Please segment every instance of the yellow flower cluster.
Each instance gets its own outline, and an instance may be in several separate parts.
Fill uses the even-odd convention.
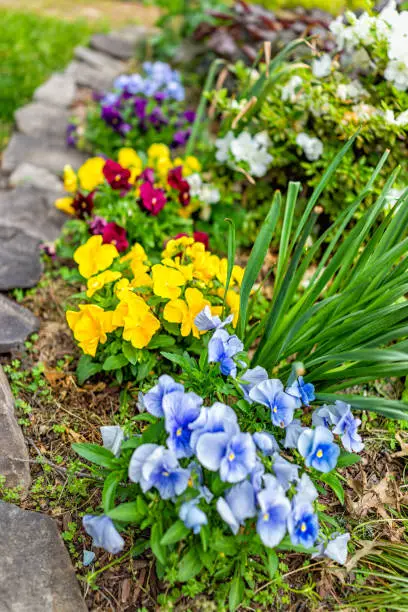
[[[179,324],[181,336],[199,338],[201,333],[194,323],[197,314],[208,305],[213,315],[222,315],[227,271],[227,260],[218,257],[205,249],[204,245],[186,237],[170,240],[162,254],[161,263],[151,265],[141,244],[135,244],[126,255],[121,257],[114,246],[103,244],[101,236],[93,236],[75,252],[74,258],[79,267],[79,272],[88,281],[86,294],[94,303],[81,305],[79,312],[67,311],[67,321],[84,353],[95,356],[98,345],[106,343],[108,333],[122,328],[122,338],[138,349],[146,347],[164,322]],[[226,314],[234,314],[233,325],[237,323],[239,312],[239,289],[244,271],[240,266],[234,266],[229,289],[226,296]]]

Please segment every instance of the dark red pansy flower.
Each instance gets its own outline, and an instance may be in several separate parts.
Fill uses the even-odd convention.
[[[187,182],[186,182],[188,187],[187,189],[181,190],[180,190],[178,199],[179,199],[180,204],[183,206],[187,206],[190,202],[190,195],[189,186]]]
[[[90,216],[94,207],[94,198],[95,192],[93,191],[86,195],[78,191],[75,196],[72,206],[74,208],[76,215],[79,219],[84,219],[89,216]]]
[[[165,193],[163,189],[157,189],[149,182],[144,182],[140,187],[140,191],[141,205],[148,211],[155,216],[162,210],[166,203],[166,198]]]
[[[173,169],[169,170],[168,175],[167,181],[170,187],[174,188],[172,189],[180,190],[180,183],[185,182],[182,176],[182,166],[178,166]]]
[[[120,190],[126,192],[132,187],[129,181],[131,174],[130,170],[124,168],[116,162],[108,158],[103,169],[103,173],[107,181],[112,188],[116,190]]]
[[[152,184],[154,184],[154,170],[148,167],[143,170],[143,172],[138,176],[138,180],[146,181]]]
[[[102,235],[103,243],[106,244],[113,244],[116,248],[118,252],[123,252],[128,248],[129,244],[125,228],[118,225],[114,222],[108,222],[103,229]]]
[[[103,218],[103,217],[95,215],[89,224],[89,228],[92,235],[102,235],[103,231],[106,226],[108,222]]]
[[[195,231],[193,234],[194,240],[197,242],[203,243],[205,247],[206,251],[209,247],[209,237],[208,233],[200,231]]]

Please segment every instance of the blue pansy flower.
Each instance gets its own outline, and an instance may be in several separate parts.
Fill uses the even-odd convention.
[[[124,439],[124,432],[120,426],[101,426],[100,429],[104,448],[106,448],[109,450],[117,457],[120,455],[121,445]]]
[[[163,406],[163,399],[165,395],[176,391],[183,392],[184,388],[182,384],[175,382],[171,376],[165,375],[159,376],[158,382],[150,391],[143,396],[143,405],[147,411],[157,417],[164,417]]]
[[[268,379],[254,386],[249,393],[249,397],[254,401],[270,408],[271,412],[271,418],[273,425],[281,427],[285,427],[292,422],[294,413],[299,404],[299,400],[285,392],[281,381],[277,379]]]
[[[314,385],[311,383],[306,383],[301,375],[289,386],[285,389],[287,393],[296,397],[301,400],[302,405],[309,406],[311,402],[315,399],[314,389]]]
[[[252,405],[253,402],[249,395],[249,393],[254,386],[268,379],[268,374],[265,368],[259,366],[254,367],[256,368],[248,369],[240,378],[241,383],[240,386],[243,392],[245,400]]]
[[[288,518],[288,530],[292,544],[296,545],[300,545],[306,548],[311,548],[314,544],[317,538],[319,529],[318,519],[310,503],[302,503],[298,504],[294,504]]]
[[[87,550],[83,550],[83,560],[82,562],[85,568],[92,564],[95,559],[96,556],[94,552],[92,551]]]
[[[88,515],[83,516],[83,526],[87,534],[93,538],[92,546],[104,548],[108,553],[115,554],[123,550],[125,542],[115,527],[111,518],[105,515],[100,516]]]
[[[297,482],[299,478],[298,473],[300,466],[297,465],[290,462],[279,455],[275,455],[273,459],[274,459],[272,469],[279,483],[285,491],[289,489],[292,484]]]
[[[178,391],[174,391],[165,395],[162,403],[165,420],[165,429],[170,434],[167,440],[167,445],[175,454],[177,458],[188,457],[192,456],[193,452],[190,446],[190,439],[192,431],[188,426],[195,421],[200,414],[201,406],[203,402],[202,398],[193,392],[185,393]]]
[[[298,443],[298,450],[305,460],[305,465],[313,468],[324,473],[331,471],[335,468],[340,451],[339,447],[333,442],[333,434],[323,426],[319,426],[314,429],[306,429],[299,438]]]
[[[212,433],[224,433],[226,442],[231,437],[240,432],[236,413],[231,407],[216,401],[211,408],[202,408],[199,416],[189,427],[192,431],[190,445],[195,453],[198,440],[202,435]]]
[[[192,461],[188,466],[190,476],[188,484],[192,487],[193,486],[198,490],[199,494],[199,499],[202,498],[209,504],[212,500],[214,496],[210,490],[203,483],[203,474],[202,467],[196,461]]]
[[[287,529],[287,520],[291,507],[290,503],[281,486],[271,484],[258,494],[257,499],[261,510],[258,516],[257,525],[257,531],[264,545],[271,548],[276,547],[284,537]]]
[[[297,448],[298,439],[302,432],[304,428],[303,428],[299,419],[295,419],[286,427],[285,431],[286,435],[285,436],[284,444],[283,444],[285,448]]]
[[[229,526],[235,536],[238,532],[239,526],[244,524],[245,520],[256,516],[255,497],[254,489],[248,480],[234,486],[227,491],[224,498],[220,497],[217,501],[216,507],[221,517]]]
[[[323,426],[329,428],[333,425],[337,424],[338,420],[338,417],[335,405],[325,405],[315,410],[312,414],[312,424],[316,426]]]
[[[236,335],[230,335],[225,329],[217,329],[208,343],[208,359],[209,363],[219,363],[221,372],[225,376],[229,375],[235,378],[237,373],[237,366],[233,359],[235,355],[243,350],[243,344]]]
[[[312,481],[306,472],[304,472],[299,480],[296,484],[296,492],[292,500],[292,504],[308,503],[312,503],[318,497],[318,493]]]
[[[255,466],[249,476],[252,485],[256,494],[262,489],[263,485],[263,479],[265,472],[265,468],[262,462],[257,458]]]
[[[337,434],[341,436],[342,443],[345,449],[350,452],[360,452],[364,447],[361,436],[357,432],[358,428],[361,423],[361,420],[353,416],[351,410],[351,406],[341,401],[336,401],[336,413],[338,417],[338,420],[334,429],[332,430],[334,434]]]
[[[208,520],[206,515],[198,506],[200,500],[196,498],[182,504],[179,510],[179,517],[184,523],[187,528],[192,529],[194,534],[198,534],[200,531],[202,526],[207,524]]]
[[[312,558],[323,556],[331,559],[342,565],[346,564],[347,556],[347,545],[350,538],[350,533],[345,533],[343,534],[333,533],[327,541],[322,540],[317,544],[318,552],[313,554]]]
[[[190,474],[189,470],[181,468],[174,452],[161,446],[150,444],[145,444],[137,448],[132,455],[129,466],[129,478],[134,482],[138,482],[144,492],[156,487],[163,499],[168,499],[178,495],[184,492],[188,485]]]
[[[262,453],[265,456],[269,456],[276,452],[279,452],[280,448],[273,434],[266,432],[255,432],[253,435],[253,439],[257,447]]]
[[[199,437],[196,448],[196,455],[201,464],[211,471],[216,471],[220,470],[220,479],[226,482],[236,483],[242,480],[254,469],[256,462],[256,450],[255,445],[250,434],[239,433],[231,437],[227,432],[217,432],[215,433],[204,433]]]
[[[223,328],[232,322],[233,318],[233,315],[229,315],[223,322],[217,315],[212,315],[210,308],[208,305],[194,318],[194,323],[199,331],[207,331],[215,329]]]

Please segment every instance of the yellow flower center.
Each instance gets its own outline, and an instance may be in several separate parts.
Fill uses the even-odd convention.
[[[118,173],[115,177],[115,180],[118,181],[121,179],[121,175],[119,174]]]
[[[303,522],[302,521],[301,526],[300,528],[301,532],[305,532],[307,528],[306,524]]]
[[[320,449],[319,449],[316,454],[318,458],[321,458],[323,455],[323,451]]]
[[[269,519],[269,513],[265,513],[263,516],[263,520],[266,521],[270,520]]]
[[[229,461],[233,461],[235,458],[235,454],[232,452],[231,452],[228,457]]]
[[[182,433],[182,428],[178,428],[176,432],[176,436],[180,437]]]
[[[193,479],[190,477],[188,481],[188,487],[193,487]]]
[[[169,476],[169,472],[165,471],[163,471],[162,474],[163,476],[167,477]]]
[[[275,413],[277,413],[277,409],[275,406],[273,409],[274,414]]]

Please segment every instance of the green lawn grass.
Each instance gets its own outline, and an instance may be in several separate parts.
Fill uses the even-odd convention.
[[[85,20],[74,22],[68,22],[53,18],[11,10],[0,9],[0,21],[2,25],[0,41],[0,150],[4,145],[13,124],[13,113],[19,107],[25,104],[30,100],[35,89],[47,79],[54,71],[63,69],[72,57],[74,47],[87,42],[91,34],[91,28]]]

